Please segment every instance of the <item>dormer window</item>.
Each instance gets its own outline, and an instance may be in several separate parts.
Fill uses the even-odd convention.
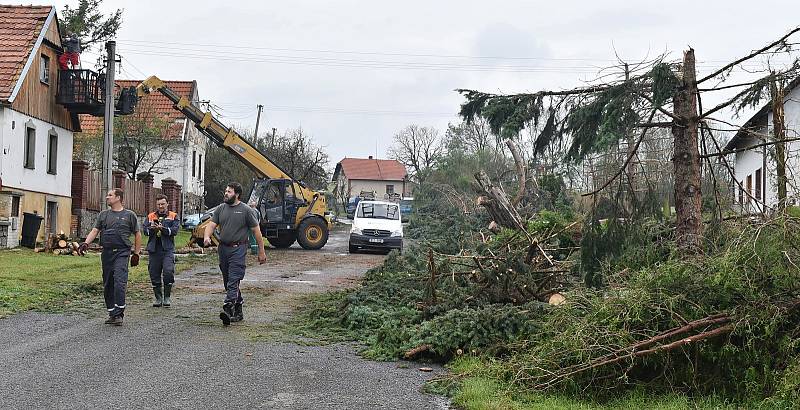
[[[50,75],[49,66],[50,58],[45,55],[41,55],[40,62],[40,81],[45,84],[49,85],[50,79]]]

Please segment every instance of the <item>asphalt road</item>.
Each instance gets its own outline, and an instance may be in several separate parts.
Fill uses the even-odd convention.
[[[139,408],[184,409],[229,407],[279,409],[445,409],[450,406],[445,398],[426,394],[421,391],[424,381],[443,370],[435,367],[432,373],[418,371],[420,364],[376,362],[361,359],[354,345],[304,346],[281,342],[271,336],[275,325],[290,315],[300,295],[352,285],[367,268],[381,262],[383,256],[366,254],[350,255],[346,252],[346,232],[334,232],[328,245],[322,251],[305,251],[294,245],[291,249],[269,251],[267,265],[249,264],[246,280],[242,287],[245,298],[245,322],[223,328],[217,316],[223,295],[218,270],[212,266],[201,266],[178,276],[173,308],[152,308],[143,302],[129,303],[123,327],[104,326],[105,313],[100,307],[95,315],[22,313],[0,321],[0,408]]]

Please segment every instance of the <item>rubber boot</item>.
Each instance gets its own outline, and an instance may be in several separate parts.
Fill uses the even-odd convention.
[[[155,298],[153,303],[152,306],[155,307],[161,307],[163,304],[163,299],[162,288],[159,284],[159,286],[154,286],[153,289]]]
[[[171,305],[171,299],[170,301],[171,292],[173,285],[171,284],[165,284],[164,287],[164,293],[163,306],[166,307],[170,307]]]
[[[219,314],[219,316],[225,326],[230,325],[232,319],[234,315],[233,311],[234,307],[233,303],[225,303],[222,308],[222,310]]]
[[[234,314],[232,318],[231,317],[231,322],[239,322],[243,320],[243,305],[240,303],[238,303],[234,305]]]

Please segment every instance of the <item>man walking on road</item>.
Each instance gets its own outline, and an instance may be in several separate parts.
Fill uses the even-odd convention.
[[[166,195],[157,195],[156,200],[156,211],[149,214],[143,225],[143,233],[149,237],[146,249],[148,253],[148,269],[155,298],[152,307],[171,307],[170,297],[174,281],[175,261],[174,248],[174,239],[181,228],[176,213],[168,210],[168,204]],[[162,291],[162,281],[163,283],[163,294]]]
[[[243,320],[243,300],[240,290],[240,282],[245,277],[246,257],[249,242],[248,234],[251,230],[255,236],[258,247],[258,260],[260,264],[266,263],[266,257],[263,240],[260,230],[258,218],[255,210],[240,201],[242,193],[242,185],[236,182],[231,182],[226,187],[224,195],[224,202],[214,211],[211,221],[204,230],[204,244],[208,247],[211,243],[211,237],[216,227],[220,226],[219,249],[218,247],[219,266],[222,273],[226,294],[224,304],[219,316],[225,326],[233,322],[237,322]]]
[[[122,189],[116,188],[109,191],[106,196],[106,202],[110,209],[103,210],[98,216],[94,227],[78,250],[80,255],[84,255],[90,243],[100,234],[100,243],[103,249],[101,256],[105,303],[110,317],[105,323],[120,326],[122,325],[126,303],[126,290],[128,278],[128,262],[130,257],[130,266],[137,266],[139,262],[139,256],[141,245],[141,236],[140,227],[135,213],[124,208],[122,203],[124,195]],[[131,254],[130,234],[135,234],[135,242],[133,254]]]

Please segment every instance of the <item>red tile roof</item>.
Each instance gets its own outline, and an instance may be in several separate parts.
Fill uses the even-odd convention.
[[[147,107],[147,110],[152,110],[153,113],[171,124],[177,120],[186,118],[183,114],[173,108],[173,104],[169,99],[159,92],[155,92],[147,95],[138,102],[137,107]],[[81,115],[80,118],[83,133],[88,134],[94,134],[100,132],[103,127],[103,117],[97,117],[89,115]],[[196,86],[196,81],[165,81],[167,86],[181,96],[185,96],[191,100]],[[135,87],[143,80],[116,80],[115,82],[118,87]]]
[[[52,6],[20,6],[0,5],[0,100],[8,101],[36,42],[52,9]]]
[[[345,158],[336,165],[342,169],[346,178],[352,180],[380,180],[399,181],[404,179],[407,174],[405,167],[398,160],[367,159],[351,158]]]

